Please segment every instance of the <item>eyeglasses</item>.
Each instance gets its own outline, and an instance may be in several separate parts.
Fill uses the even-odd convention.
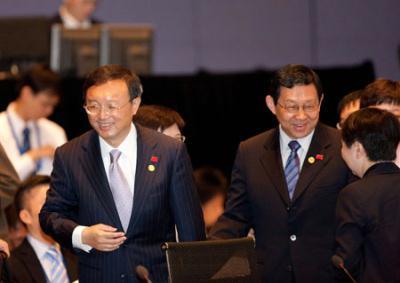
[[[186,139],[186,137],[182,135],[181,136],[177,136],[176,139],[184,143]]]
[[[128,102],[120,106],[113,104],[101,105],[97,103],[85,104],[83,107],[88,115],[93,115],[91,116],[99,115],[103,109],[106,114],[111,115],[115,114],[128,104],[132,102],[132,100],[129,100]]]
[[[282,105],[281,103],[277,102],[278,105],[282,108],[289,113],[294,114],[299,112],[301,108],[304,112],[309,113],[314,113],[318,111],[320,105],[319,103],[307,104],[301,106],[296,104],[288,104]]]

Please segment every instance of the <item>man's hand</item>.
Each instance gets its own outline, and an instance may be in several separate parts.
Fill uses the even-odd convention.
[[[9,247],[7,242],[1,239],[0,240],[0,251],[2,251],[6,253],[8,257],[9,255],[10,257],[10,252]]]
[[[40,159],[48,157],[48,158],[52,158],[54,155],[55,151],[55,147],[48,145],[38,148],[29,150],[27,153],[35,162],[39,160]]]
[[[127,239],[124,232],[117,232],[116,233],[117,229],[111,226],[103,224],[97,224],[83,229],[82,234],[82,243],[90,246],[100,251],[112,251],[118,249],[121,244]]]

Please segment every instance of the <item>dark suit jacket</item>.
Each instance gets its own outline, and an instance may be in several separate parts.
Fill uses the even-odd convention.
[[[278,128],[263,133],[240,144],[232,173],[232,180],[225,211],[211,232],[213,238],[228,238],[245,236],[252,226],[255,231],[256,245],[259,273],[263,282],[292,282],[294,275],[296,283],[323,282],[331,282],[333,277],[333,269],[330,260],[334,248],[335,208],[337,196],[340,190],[347,184],[349,172],[340,155],[340,140],[339,133],[333,129],[318,123],[315,131],[299,177],[292,201],[289,198],[281,159]],[[308,162],[309,157],[314,157],[315,163]]]
[[[349,185],[340,193],[337,205],[337,217],[338,223],[336,239],[337,243],[337,254],[343,258],[346,266],[354,276],[358,277],[358,282],[400,282],[400,169],[393,163],[379,163],[369,168],[362,179]]]
[[[22,244],[13,250],[10,257],[7,261],[7,266],[9,273],[10,278],[10,282],[15,283],[46,283],[46,275],[34,250],[26,238],[22,243]],[[77,280],[78,276],[78,269],[77,259],[75,255],[68,251],[62,248],[62,252],[64,259],[68,275],[71,281]]]
[[[12,202],[20,181],[17,173],[14,168],[5,151],[2,145],[0,143],[0,205],[1,209],[0,214],[0,237],[5,237],[7,233],[8,229],[7,228],[7,224],[5,216],[4,209]]]
[[[175,223],[181,241],[201,240],[205,238],[204,225],[201,208],[193,181],[191,164],[184,144],[155,131],[137,126],[137,163],[132,215],[126,235],[128,239],[120,248],[112,252],[104,252],[93,250],[89,253],[79,251],[80,282],[136,282],[133,269],[140,264],[148,268],[153,282],[162,282],[167,281],[166,259],[160,245],[166,241],[175,241]],[[44,230],[64,246],[71,247],[72,232],[78,224],[88,226],[101,223],[116,227],[119,231],[123,230],[108,182],[100,151],[98,135],[92,130],[64,145],[56,151],[51,185],[46,202],[40,214],[41,224]],[[150,163],[156,167],[155,171],[147,170]]]

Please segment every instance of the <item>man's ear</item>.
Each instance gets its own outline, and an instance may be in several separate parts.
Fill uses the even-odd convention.
[[[266,104],[270,111],[275,115],[276,115],[276,106],[272,97],[273,96],[267,95],[266,98]]]
[[[356,141],[355,141],[353,145],[355,147],[356,151],[356,157],[359,159],[365,157],[367,157],[367,154],[363,146],[360,142]]]
[[[21,89],[19,97],[24,100],[26,100],[26,99],[31,97],[33,95],[33,91],[32,91],[31,87],[27,86],[23,86]]]
[[[21,221],[22,222],[26,224],[27,225],[31,224],[32,223],[32,219],[31,215],[26,209],[22,209],[19,213],[19,217]]]

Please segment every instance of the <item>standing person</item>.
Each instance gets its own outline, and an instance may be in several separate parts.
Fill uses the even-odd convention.
[[[339,195],[337,206],[337,226],[336,239],[337,245],[336,254],[342,258],[344,265],[358,282],[400,282],[400,225],[399,221],[400,215],[400,170],[393,162],[396,156],[396,149],[400,139],[400,125],[396,117],[387,111],[371,108],[365,108],[353,114],[345,121],[342,131],[342,156],[354,174],[361,178],[343,189]]]
[[[250,228],[254,229],[261,282],[333,282],[333,268],[330,260],[334,246],[335,208],[338,193],[347,183],[349,172],[340,155],[340,136],[337,130],[319,123],[319,114],[323,96],[320,80],[314,71],[302,65],[288,65],[277,71],[273,80],[271,93],[266,97],[266,103],[269,109],[276,117],[279,122],[279,126],[249,139],[240,144],[232,172],[232,178],[225,211],[211,231],[212,238],[230,238],[246,236]]]
[[[360,99],[360,108],[371,107],[380,109],[388,111],[395,115],[400,120],[400,82],[384,79],[378,79],[366,86]],[[397,151],[395,162],[398,167],[400,167],[400,143],[397,149]]]
[[[33,174],[49,175],[51,173],[54,151],[56,147],[65,143],[67,139],[64,130],[57,124],[47,119],[53,112],[60,99],[59,84],[60,80],[59,76],[48,68],[42,65],[35,65],[23,75],[18,84],[18,95],[17,99],[9,104],[6,110],[0,113],[0,142],[3,146],[10,160],[22,181]]]
[[[45,201],[46,197],[46,193],[49,189],[50,177],[46,176],[37,175],[29,178],[22,183],[17,192],[15,198],[15,205],[18,216],[27,228],[28,233],[26,238],[21,245],[11,251],[11,255],[7,263],[11,282],[16,283],[35,283],[58,282],[67,283],[76,280],[78,272],[76,256],[67,250],[61,249],[58,244],[50,237],[43,232],[39,223],[39,212]]]
[[[338,109],[339,119],[338,123],[336,125],[337,129],[341,129],[342,125],[349,115],[356,111],[360,109],[360,98],[363,92],[363,90],[358,90],[350,93],[343,97],[340,101],[338,105]]]
[[[61,6],[60,6],[58,14],[52,19],[52,23],[58,23],[63,24],[64,27],[68,29],[89,28],[94,24],[99,23],[97,20],[92,17],[97,5],[97,0],[64,0]]]
[[[45,232],[52,236],[64,246],[79,249],[79,282],[136,282],[134,271],[136,266],[143,265],[149,269],[152,282],[166,282],[168,276],[165,256],[161,248],[162,242],[175,240],[175,224],[179,234],[180,241],[203,240],[205,236],[201,208],[193,181],[191,164],[184,144],[159,133],[133,124],[132,117],[137,112],[141,99],[142,87],[138,77],[125,68],[115,65],[106,65],[95,70],[88,76],[84,85],[84,99],[89,121],[93,129],[56,150],[51,184],[47,199],[40,216],[41,224]]]
[[[0,238],[7,238],[8,232],[8,227],[5,215],[5,209],[12,201],[19,184],[19,179],[18,175],[8,157],[3,147],[0,142],[0,209],[1,207],[0,214]]]

